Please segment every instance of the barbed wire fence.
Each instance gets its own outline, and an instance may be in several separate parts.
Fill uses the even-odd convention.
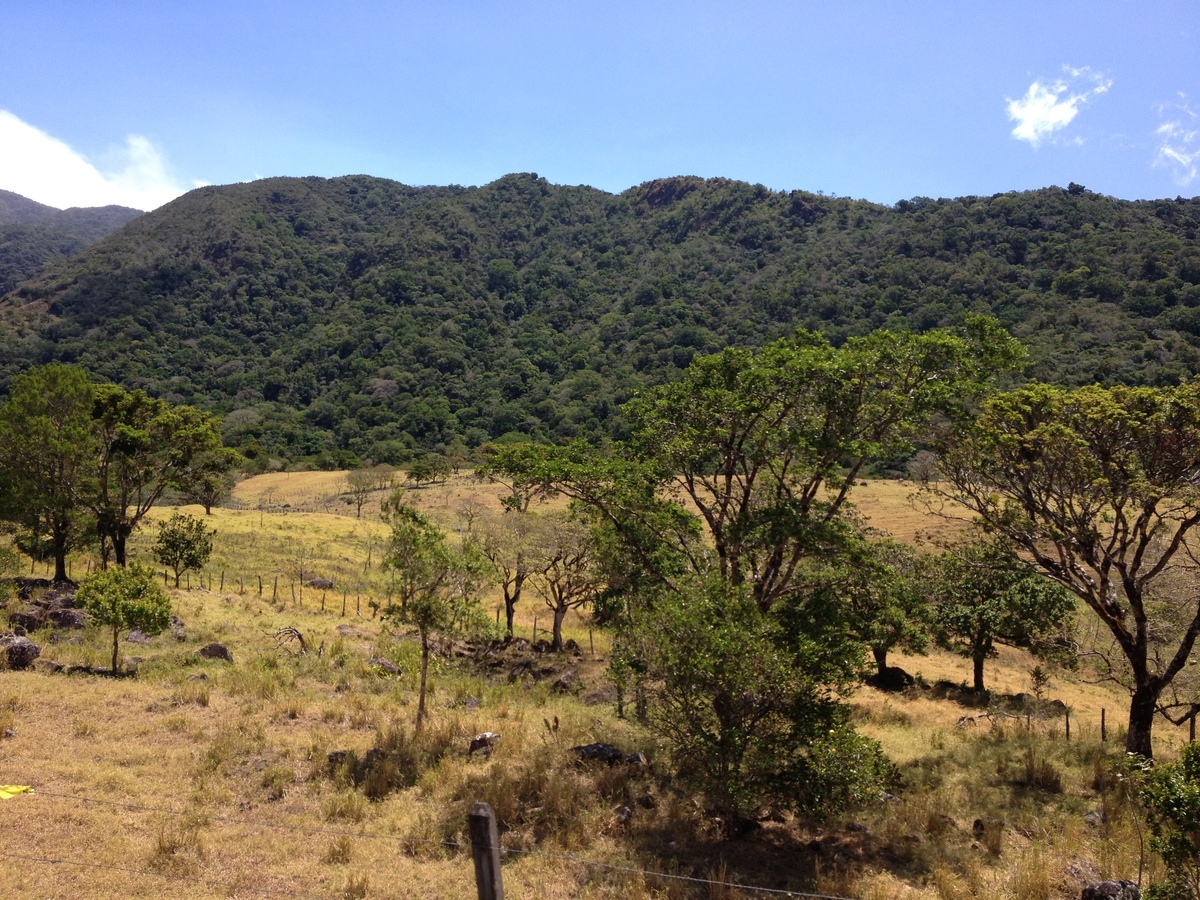
[[[482,854],[495,851],[497,858],[539,857],[642,878],[681,883],[702,887],[734,890],[757,895],[796,898],[800,900],[855,900],[844,896],[766,887],[668,872],[661,872],[585,858],[572,854],[505,847],[497,841],[494,847],[485,846],[486,842],[438,840],[340,828],[292,825],[263,819],[181,810],[52,791],[36,788],[23,797],[43,797],[83,804],[100,805],[127,811],[204,820],[208,823],[270,829],[312,836],[328,836],[395,843],[409,849],[421,846],[431,846],[469,853],[476,859]],[[276,888],[257,887],[236,881],[225,881],[130,866],[120,866],[69,858],[61,854],[43,855],[15,852],[6,846],[0,846],[0,858],[23,863],[100,870],[259,895],[325,899],[333,895]],[[480,900],[489,900],[502,894],[487,893],[480,887]],[[473,813],[486,806],[486,815],[494,816],[488,804],[476,804]]]

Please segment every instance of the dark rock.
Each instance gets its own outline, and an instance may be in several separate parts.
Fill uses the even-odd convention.
[[[126,637],[126,641],[135,644],[148,644],[150,639],[144,632],[139,629],[132,629]]]
[[[625,764],[646,772],[649,768],[649,764],[645,754],[639,751],[634,751],[626,756],[624,760]]]
[[[14,634],[19,637],[24,637],[28,635],[25,628],[19,625],[16,625],[13,630]]]
[[[1140,889],[1132,882],[1125,880],[1119,881],[1106,881],[1084,886],[1080,900],[1141,900]]]
[[[481,700],[478,697],[469,697],[464,698],[456,704],[458,707],[469,710],[474,710],[479,708],[481,704]]]
[[[572,653],[580,653],[580,648],[578,642],[573,639],[568,639],[563,646],[564,651]]]
[[[536,653],[550,653],[552,648],[550,642],[544,639],[538,639],[532,646],[532,651]]]
[[[867,683],[878,690],[886,692],[901,692],[910,687],[916,682],[913,676],[902,668],[894,666],[886,666],[882,672],[877,672],[867,679]]]
[[[386,675],[395,676],[402,676],[402,669],[397,665],[389,660],[377,657],[369,659],[367,665],[371,668],[379,670]]]
[[[36,631],[46,626],[48,619],[46,611],[36,606],[26,605],[9,615],[9,621],[13,626],[22,627],[29,631]]]
[[[638,806],[648,809],[652,809],[657,808],[658,803],[655,797],[650,792],[645,792],[635,799]]]
[[[233,662],[233,658],[229,649],[222,644],[215,642],[207,645],[198,651],[199,655],[205,658],[212,659],[216,659]]]
[[[49,619],[56,627],[69,630],[80,630],[86,626],[88,619],[87,614],[80,610],[69,608],[52,609],[49,614]]]
[[[48,579],[40,578],[22,578],[18,580],[18,597],[24,601],[28,601],[33,597],[35,593],[40,595],[54,586],[54,582]]]
[[[41,654],[41,648],[26,637],[9,634],[0,636],[0,647],[4,650],[8,668],[14,670],[23,670],[29,668]]]
[[[629,806],[623,805],[616,810],[616,816],[619,823],[623,825],[627,823],[631,817],[633,811]]]
[[[570,693],[575,689],[577,682],[577,674],[576,670],[572,669],[564,672],[553,682],[551,686],[554,691],[561,693]]]
[[[186,626],[181,618],[174,614],[170,616],[169,627],[173,629],[182,629]]]
[[[305,583],[307,587],[326,590],[334,588],[336,582],[331,578],[314,578]]]
[[[478,750],[485,759],[490,758],[495,745],[501,738],[500,734],[492,732],[483,732],[475,736],[471,741],[468,750],[468,757],[472,756]]]
[[[201,672],[193,675],[188,678],[189,681],[203,681],[208,680],[208,674]]]
[[[5,728],[3,732],[0,736],[6,739],[15,738],[17,733],[10,726],[9,728]]]
[[[613,745],[601,742],[588,745],[582,745],[570,748],[570,752],[574,754],[578,759],[586,761],[600,761],[612,765],[625,761],[625,753]]]
[[[1103,810],[1096,809],[1088,811],[1083,817],[1086,824],[1094,828],[1098,828],[1106,822],[1107,818]]]
[[[605,686],[583,694],[580,698],[581,702],[586,705],[596,705],[610,703],[615,703],[617,698],[615,688],[611,686]]]

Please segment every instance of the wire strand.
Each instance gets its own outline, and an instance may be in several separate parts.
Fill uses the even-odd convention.
[[[455,841],[443,841],[340,829],[304,827],[260,820],[176,810],[47,791],[38,788],[33,795],[109,806],[136,811],[186,817],[193,817],[230,824],[269,828],[311,835],[331,835],[393,841],[401,844],[439,846],[458,850],[465,849],[471,845]],[[761,887],[669,873],[657,872],[586,859],[572,855],[548,853],[544,851],[509,848],[501,846],[501,853],[514,856],[523,855],[542,857],[625,873],[705,885],[726,887],[738,890],[813,900],[853,900],[844,896],[801,892],[783,889]],[[55,860],[41,860],[48,862],[59,862]],[[147,872],[153,876],[160,873]]]

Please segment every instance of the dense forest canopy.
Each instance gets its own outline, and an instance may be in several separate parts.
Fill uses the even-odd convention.
[[[560,439],[625,435],[618,408],[639,387],[676,379],[694,356],[729,346],[759,346],[803,326],[835,343],[882,328],[920,331],[961,324],[972,311],[994,315],[1030,348],[1029,376],[1066,385],[1101,383],[1172,384],[1200,369],[1200,198],[1129,202],[1095,194],[1078,185],[987,197],[903,200],[894,207],[725,180],[682,177],[650,182],[615,195],[520,174],[478,188],[414,187],[372,177],[276,179],[196,190],[130,223],[106,240],[26,281],[0,303],[0,379],[53,359],[77,363],[107,380],[224,414],[225,440],[255,458],[404,462],[415,453],[506,436]]]
[[[138,210],[116,206],[60,210],[28,199],[12,192],[0,190],[0,294],[6,293],[50,264],[63,260],[110,234],[142,213]]]

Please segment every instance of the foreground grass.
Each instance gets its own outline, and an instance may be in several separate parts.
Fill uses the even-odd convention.
[[[374,518],[295,510],[331,488],[330,473],[295,473],[288,512],[222,508],[207,520],[218,531],[214,561],[191,588],[170,591],[186,632],[122,646],[123,658],[142,657],[136,679],[25,672],[0,672],[0,727],[16,734],[0,741],[0,783],[33,784],[38,792],[0,803],[1,853],[8,855],[4,897],[246,897],[278,892],[325,897],[473,897],[471,857],[461,849],[470,803],[488,799],[505,823],[504,879],[509,897],[737,897],[755,894],[626,872],[624,868],[877,900],[1078,897],[1082,880],[1153,873],[1124,785],[1111,774],[1120,753],[1124,697],[1058,673],[1049,693],[1072,709],[1072,741],[1059,718],[986,720],[959,729],[959,718],[982,711],[922,692],[889,696],[864,687],[853,699],[858,727],[882,743],[904,775],[895,800],[822,823],[770,815],[760,830],[728,842],[701,802],[671,778],[670,759],[654,735],[617,716],[603,676],[608,641],[597,631],[592,656],[586,618],[572,617],[567,631],[585,650],[554,665],[575,670],[583,689],[557,694],[550,682],[486,672],[467,661],[437,660],[431,686],[432,721],[419,739],[414,734],[417,647],[373,616],[370,601],[386,598],[387,576],[377,565],[385,528]],[[328,765],[330,751],[365,752],[379,745],[404,749],[397,790],[378,794]],[[930,526],[911,516],[904,485],[883,485],[860,496],[860,506],[876,526],[896,525],[909,540]],[[460,499],[496,502],[494,488],[454,481],[411,495],[451,531]],[[574,764],[567,748],[599,740],[646,753],[651,771],[595,769]],[[53,644],[41,635],[45,659],[64,664],[105,665],[107,638],[99,630]],[[927,682],[961,682],[970,675],[967,660],[935,654],[892,659]],[[992,689],[1009,694],[1030,690],[1030,658],[1007,649],[987,667]],[[467,758],[467,742],[481,730],[504,735],[491,759]],[[291,594],[304,572],[336,580],[336,588]],[[201,659],[195,651],[214,640],[232,649],[233,664]],[[301,631],[312,651],[301,656],[275,636],[287,626]],[[1160,723],[1155,727],[1164,756],[1183,736]],[[519,627],[530,630],[537,609],[532,596],[518,614]],[[1109,742],[1099,742],[1099,709],[1109,710]],[[133,552],[145,556],[153,529],[138,535]],[[404,672],[391,677],[369,661],[383,658]],[[588,866],[567,855],[621,868]]]

